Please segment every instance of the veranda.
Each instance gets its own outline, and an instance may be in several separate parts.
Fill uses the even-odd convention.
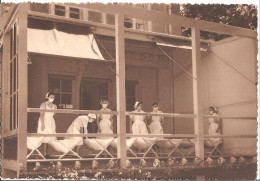
[[[213,136],[207,135],[207,118],[212,117],[207,114],[208,105],[214,103],[227,104],[223,98],[218,102],[206,102],[205,99],[215,99],[210,93],[205,91],[205,76],[212,78],[209,74],[205,74],[202,60],[208,60],[215,61],[211,51],[209,54],[209,47],[217,52],[233,51],[233,48],[241,49],[251,47],[241,54],[236,51],[232,54],[224,53],[225,57],[231,59],[231,55],[244,56],[238,63],[241,67],[246,67],[245,72],[251,74],[246,78],[256,82],[257,78],[256,67],[256,56],[257,52],[256,37],[256,32],[241,28],[191,19],[175,15],[156,12],[138,8],[119,5],[89,4],[84,7],[80,7],[69,4],[64,6],[64,17],[56,13],[61,5],[50,4],[48,13],[33,11],[29,3],[12,5],[2,24],[3,57],[2,66],[2,121],[2,161],[3,177],[17,177],[27,169],[28,163],[43,162],[69,162],[74,165],[74,161],[89,162],[96,160],[119,160],[120,168],[126,168],[129,164],[129,160],[180,159],[187,158],[196,159],[203,164],[208,157],[235,158],[243,159],[242,155],[250,158],[256,155],[256,148],[251,145],[256,145],[256,100],[256,86],[248,83],[244,78],[228,73],[228,77],[234,78],[233,81],[240,84],[231,85],[231,90],[223,88],[222,94],[235,95],[239,98],[237,102],[246,104],[246,111],[241,111],[245,107],[222,111],[219,117],[223,119],[225,130],[221,136],[215,136],[223,139],[223,143],[210,147],[208,154],[205,150],[204,141]],[[98,47],[93,51],[100,51],[104,59],[89,56],[94,53],[89,49],[88,55],[68,55],[61,50],[53,49],[54,53],[47,53],[43,51],[46,45],[40,45],[34,42],[36,38],[45,36],[29,26],[36,26],[37,22],[54,22],[58,28],[59,23],[91,29]],[[116,134],[102,135],[111,138],[108,142],[102,142],[101,135],[96,133],[65,135],[66,128],[77,115],[92,113],[97,114],[102,112],[96,110],[93,102],[86,106],[89,102],[84,102],[84,86],[97,85],[113,91],[107,91],[104,95],[100,94],[96,100],[102,97],[110,99],[112,110],[111,114],[116,115]],[[59,77],[65,74],[71,80],[70,101],[61,105],[70,109],[59,109],[54,111],[57,115],[56,124],[60,125],[56,134],[35,134],[38,113],[47,111],[38,108],[41,101],[50,87],[50,80],[64,81],[64,77]],[[75,154],[72,149],[65,146],[65,151],[56,156],[47,159],[43,157],[37,148],[29,151],[27,137],[41,137],[54,136],[61,138],[67,136],[88,137],[97,137],[89,140],[88,148],[82,148],[81,155]],[[127,119],[128,115],[154,115],[149,113],[149,106],[154,101],[159,101],[165,113],[160,114],[166,118],[164,135],[134,135],[128,133]],[[154,32],[151,27],[153,22],[162,22],[170,27],[179,27],[191,28],[192,38],[186,38],[168,33],[162,33]],[[200,40],[200,31],[206,31],[230,35],[243,38],[231,38],[216,43]],[[103,17],[101,23],[90,21],[88,16],[90,11],[98,12],[104,17],[113,14],[115,24],[110,26]],[[148,113],[132,113],[129,109],[136,99],[142,99],[145,104],[144,110]],[[135,54],[144,52],[149,55],[145,58],[139,59],[135,57],[129,58],[129,51]],[[144,152],[138,153],[132,147],[132,143],[137,140],[139,145],[143,146]],[[136,21],[142,19],[148,27],[141,30],[137,29]],[[227,86],[225,81],[226,77],[218,77],[213,80],[223,87]],[[125,17],[133,18],[133,24],[131,28],[125,28]],[[70,8],[79,9],[79,18],[73,18]],[[111,44],[114,48],[115,62],[112,53],[105,54]],[[249,97],[239,92],[232,92],[232,89],[242,89]],[[134,96],[126,95],[130,88],[134,89]],[[150,51],[158,51],[154,58],[149,57]],[[243,140],[244,147],[236,143],[237,138]],[[210,64],[210,68],[220,71],[223,67],[214,68],[214,64]],[[230,121],[236,121],[240,126],[231,126]],[[96,88],[89,91],[92,98]],[[89,148],[94,149],[94,154],[88,152]],[[217,88],[212,84],[208,84],[211,89]],[[39,153],[35,158],[32,151]],[[244,59],[248,60],[247,64],[242,63]],[[165,145],[168,151],[162,151]],[[184,71],[177,66],[188,69]],[[227,103],[235,103],[235,99]],[[185,92],[189,87],[191,91]],[[174,63],[176,59],[178,66]],[[179,105],[181,101],[185,103]]]

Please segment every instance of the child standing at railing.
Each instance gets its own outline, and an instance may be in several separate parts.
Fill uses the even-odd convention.
[[[54,113],[52,112],[43,112],[45,113],[40,113],[40,117],[38,122],[38,126],[37,133],[46,134],[55,134],[56,132],[56,126],[54,118]],[[53,102],[55,98],[55,94],[52,92],[48,92],[45,97],[46,101],[41,104],[40,109],[53,110],[57,109],[57,107]],[[51,141],[56,140],[56,137],[44,137],[42,141],[43,145],[43,155],[46,156],[47,156],[47,143]]]
[[[130,130],[131,130],[133,134],[148,134],[147,126],[146,121],[146,116],[142,115],[130,115]],[[134,109],[136,109],[132,112],[139,113],[144,113],[144,110],[143,112],[142,107],[143,103],[137,101],[134,106]]]
[[[149,120],[150,120],[149,131],[150,129],[151,134],[163,134],[163,121],[164,117],[162,116],[151,116]],[[156,102],[155,101],[152,105],[152,107],[153,111],[150,113],[163,113],[163,112],[158,110],[159,108],[159,104]]]
[[[108,134],[113,134],[113,119],[111,114],[98,114],[97,117],[97,123],[98,131],[99,133]],[[107,100],[101,100],[100,103],[102,107],[100,110],[101,111],[105,111],[109,112],[112,111],[108,108],[108,104],[109,104]]]

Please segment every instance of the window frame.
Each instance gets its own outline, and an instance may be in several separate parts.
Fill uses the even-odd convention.
[[[57,75],[49,74],[48,77],[48,90],[49,90],[55,93],[55,100],[59,94],[59,103],[57,103],[57,108],[60,109],[73,109],[74,105],[73,104],[73,85],[72,87],[73,82],[73,78],[72,76],[62,75]],[[71,92],[65,91],[62,90],[62,80],[71,81]],[[59,91],[55,91],[54,88],[50,87],[50,82],[51,79],[55,79],[59,81]],[[71,95],[71,102],[70,104],[66,104],[62,102],[62,96],[65,95]],[[68,107],[66,106],[71,105]]]

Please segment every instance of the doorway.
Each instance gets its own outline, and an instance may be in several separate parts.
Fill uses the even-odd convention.
[[[101,108],[100,105],[100,100],[103,99],[109,99],[109,88],[108,90],[109,85],[109,81],[108,79],[90,78],[83,78],[81,84],[80,105],[80,109],[83,110],[97,110]],[[95,122],[89,123],[88,124],[88,133],[97,133],[97,125],[96,120]]]

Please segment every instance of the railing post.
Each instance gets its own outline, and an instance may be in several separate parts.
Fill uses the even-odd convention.
[[[196,27],[192,27],[192,71],[193,77],[197,78],[193,80],[193,102],[195,118],[194,119],[194,126],[196,138],[194,139],[196,140],[195,145],[195,151],[196,157],[198,157],[203,160],[204,160],[204,148],[203,127],[203,119],[202,114],[203,116],[203,111],[201,91],[201,62],[200,41],[200,29]]]
[[[116,79],[116,90],[117,110],[118,114],[117,119],[117,133],[119,134],[118,143],[119,143],[117,147],[118,158],[120,158],[120,167],[123,168],[126,166],[126,157],[127,159],[126,150],[126,108],[125,87],[125,55],[124,24],[124,16],[121,14],[116,14],[115,19],[115,30],[116,52],[116,74],[117,72]]]
[[[19,43],[17,47],[18,49],[18,59],[19,57],[18,64],[19,64],[18,75],[19,80],[18,83],[18,90],[19,88],[18,95],[18,157],[17,157],[20,170],[17,173],[19,177],[19,172],[23,169],[27,169],[27,109],[28,103],[27,99],[28,95],[28,74],[27,53],[27,18],[28,4],[26,3],[22,3],[20,4],[19,5],[19,24],[18,33]]]

